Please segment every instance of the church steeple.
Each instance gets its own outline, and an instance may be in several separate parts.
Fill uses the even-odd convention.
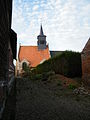
[[[44,35],[42,25],[41,23],[40,34],[40,35]]]
[[[38,41],[37,42],[39,51],[41,48],[41,50],[46,49],[46,37],[43,32],[43,28],[41,23],[40,31],[40,35],[37,36]]]

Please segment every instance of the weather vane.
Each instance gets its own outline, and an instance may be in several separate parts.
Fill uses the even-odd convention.
[[[40,19],[40,23],[42,24],[42,16]]]

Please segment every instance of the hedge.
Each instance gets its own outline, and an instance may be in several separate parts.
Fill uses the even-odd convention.
[[[82,73],[81,62],[81,54],[79,52],[67,51],[63,51],[65,52],[61,52],[63,53],[55,57],[51,58],[48,60],[47,60],[43,63],[37,66],[35,70],[34,71],[41,74],[42,73],[46,72],[53,71],[58,74],[61,74],[68,77],[81,77]]]

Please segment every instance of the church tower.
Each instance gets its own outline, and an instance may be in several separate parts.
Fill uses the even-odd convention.
[[[44,35],[42,26],[41,24],[40,31],[40,35],[37,36],[38,41],[37,42],[38,48],[39,50],[43,50],[46,49],[47,45],[46,47],[46,36]]]

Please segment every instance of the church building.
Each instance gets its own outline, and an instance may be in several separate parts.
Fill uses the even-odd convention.
[[[44,61],[49,59],[51,57],[50,54],[49,47],[46,40],[46,35],[44,35],[42,26],[41,24],[40,31],[40,35],[37,36],[37,40],[38,38],[37,42],[37,46],[21,46],[19,47],[18,60],[18,69],[17,67],[19,74],[23,69],[24,64],[25,64],[33,68],[34,67],[35,67],[40,64],[44,62]]]

